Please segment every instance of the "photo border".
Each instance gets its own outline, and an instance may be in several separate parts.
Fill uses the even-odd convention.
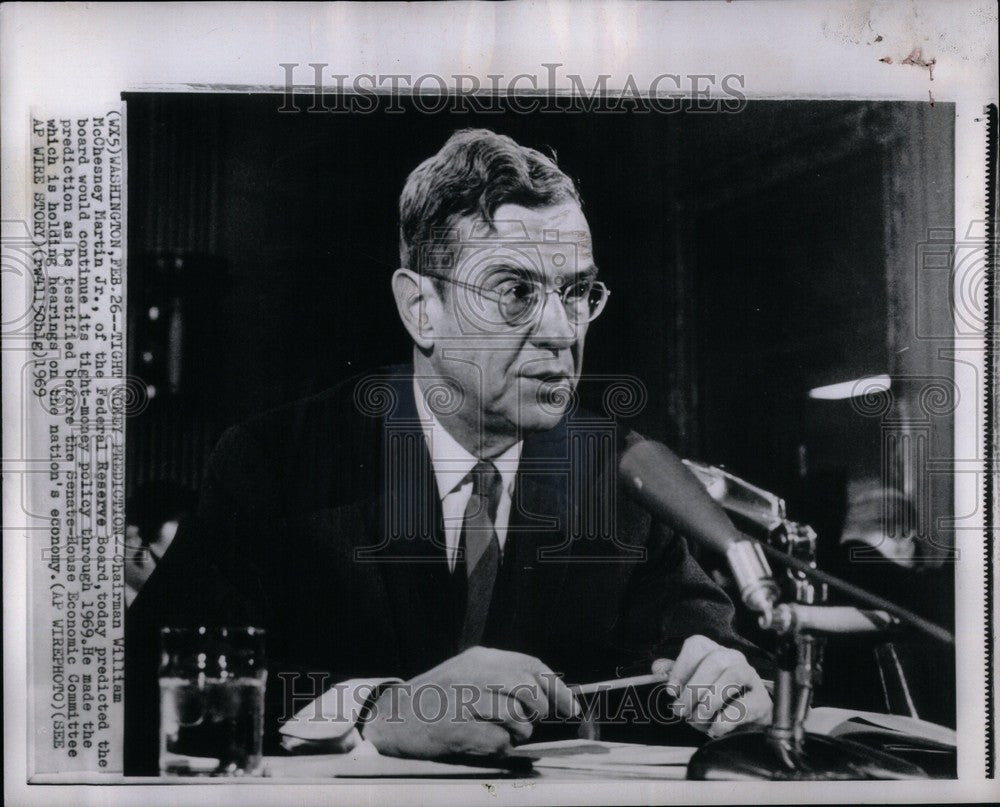
[[[458,73],[514,75],[534,70],[544,82],[546,63],[559,61],[592,85],[607,71],[612,85],[667,69],[677,74],[743,74],[747,98],[820,98],[947,101],[956,103],[955,234],[982,246],[983,258],[995,254],[983,191],[987,149],[987,105],[996,103],[996,44],[985,32],[995,30],[996,8],[979,3],[882,5],[860,10],[848,4],[784,3],[571,4],[535,2],[494,7],[473,3],[394,5],[298,5],[283,11],[270,4],[176,6],[8,4],[2,7],[3,219],[28,221],[28,114],[33,106],[65,115],[106,105],[128,90],[225,91],[281,87],[274,74],[282,63],[327,63],[343,74]],[[995,513],[980,508],[995,503],[996,423],[987,386],[995,367],[985,329],[983,343],[955,341],[955,358],[970,365],[979,381],[974,399],[984,405],[973,422],[956,420],[955,455],[983,462],[981,473],[956,473],[955,513],[977,513],[984,540],[962,544],[962,563],[956,564],[956,633],[960,670],[980,683],[957,687],[959,737],[983,736],[982,749],[961,749],[957,782],[827,784],[820,793],[807,784],[752,784],[668,783],[498,783],[491,793],[478,782],[413,785],[377,783],[379,797],[397,804],[486,793],[492,803],[612,803],[641,800],[754,801],[986,798],[998,792],[981,777],[994,766],[987,752],[993,717],[990,638],[996,609],[993,574]],[[22,502],[19,475],[25,469],[4,453],[5,787],[18,804],[58,803],[70,796],[70,790],[24,785],[18,773],[27,767],[26,673],[26,555],[22,531],[7,532],[11,510]],[[4,351],[4,447],[16,440],[21,424],[16,353]],[[178,790],[160,787],[104,788],[101,798],[150,804],[175,803]],[[304,786],[263,782],[253,796],[267,803],[291,803],[315,792]],[[193,801],[240,797],[239,784],[190,785]],[[325,782],[322,797],[331,803],[351,801],[354,784]],[[978,309],[995,315],[995,297]],[[992,277],[980,294],[996,294]],[[488,45],[470,56],[469,43]]]

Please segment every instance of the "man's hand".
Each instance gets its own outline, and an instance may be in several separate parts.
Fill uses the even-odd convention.
[[[722,736],[742,724],[767,722],[770,718],[772,702],[762,680],[741,652],[724,647],[701,635],[694,635],[686,640],[676,660],[672,663],[665,659],[656,660],[652,666],[653,673],[668,672],[667,691],[678,693],[673,705],[674,712],[693,726],[713,737]]]
[[[386,689],[375,702],[371,716],[362,729],[364,737],[386,755],[426,758],[458,753],[493,754],[507,752],[513,739],[523,741],[529,738],[535,721],[551,717],[573,717],[580,711],[574,696],[562,680],[538,659],[519,653],[475,646],[406,683]]]

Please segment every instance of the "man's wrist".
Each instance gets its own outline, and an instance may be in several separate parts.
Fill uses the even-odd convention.
[[[371,741],[376,732],[365,731],[371,728],[373,722],[387,709],[392,697],[392,688],[400,686],[399,681],[391,681],[374,686],[359,711],[356,727],[363,739]]]

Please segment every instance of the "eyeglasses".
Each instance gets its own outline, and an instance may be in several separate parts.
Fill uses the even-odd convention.
[[[577,280],[550,291],[539,281],[520,277],[505,279],[492,288],[466,283],[447,276],[425,272],[425,276],[431,277],[477,293],[497,303],[501,320],[511,327],[521,326],[537,320],[541,315],[549,293],[555,292],[559,297],[569,321],[578,324],[587,323],[597,318],[603,311],[611,292],[603,282],[586,279]]]

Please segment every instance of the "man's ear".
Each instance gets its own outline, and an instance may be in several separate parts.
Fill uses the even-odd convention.
[[[437,296],[433,292],[425,293],[425,286],[429,281],[409,269],[399,268],[392,276],[392,289],[400,317],[415,344],[424,351],[430,349],[434,342],[434,333],[428,309],[434,307],[438,302]]]

